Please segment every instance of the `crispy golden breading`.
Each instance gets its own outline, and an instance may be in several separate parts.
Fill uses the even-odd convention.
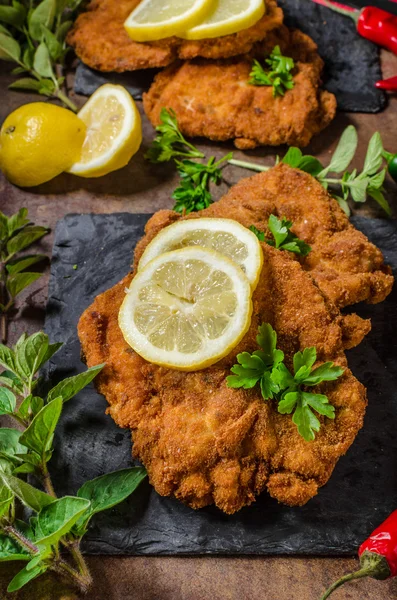
[[[283,20],[283,13],[274,0],[266,1],[266,14],[253,26],[232,35],[196,41],[190,41],[175,37],[169,38],[155,42],[138,43],[131,40],[125,30],[123,24],[134,8],[138,5],[140,0],[92,0],[87,10],[78,17],[73,28],[68,36],[68,42],[82,61],[90,67],[103,71],[124,71],[167,66],[177,58],[188,59],[198,56],[214,59],[233,56],[248,52],[257,41],[263,40],[269,31],[280,26]]]
[[[116,423],[132,430],[134,456],[144,463],[151,482],[160,495],[172,495],[195,509],[214,503],[223,511],[230,514],[253,502],[256,496],[265,489],[276,499],[289,505],[301,505],[307,502],[329,478],[339,457],[346,452],[362,425],[366,402],[365,389],[349,371],[344,353],[343,320],[338,310],[321,292],[309,274],[287,253],[262,244],[265,260],[258,286],[253,296],[254,311],[249,331],[240,343],[228,356],[209,368],[201,371],[185,373],[150,364],[134,352],[125,341],[118,326],[118,312],[132,274],[108,291],[98,296],[81,317],[78,328],[83,351],[88,367],[106,361],[106,366],[96,380],[100,392],[104,394],[110,406],[109,411]],[[259,388],[248,390],[227,388],[226,378],[238,352],[254,350],[257,346],[255,339],[258,327],[261,322],[271,323],[278,333],[278,346],[283,349],[289,366],[294,352],[312,346],[316,346],[319,363],[330,360],[347,368],[339,381],[319,385],[314,391],[325,393],[337,411],[335,421],[320,417],[322,427],[314,442],[305,442],[292,422],[291,416],[277,413],[276,401],[263,401]],[[146,235],[137,248],[137,260],[154,233],[169,220],[162,211],[147,223]]]
[[[335,116],[336,102],[334,95],[319,89],[321,72],[323,64],[313,40],[301,32],[283,27],[269,34],[264,42],[256,45],[255,55],[263,57],[269,54],[277,43],[285,54],[294,58],[296,65],[293,73],[295,86],[283,96],[273,97],[273,88],[269,86],[256,86],[248,84],[252,65],[252,55],[221,61],[207,61],[200,59],[172,65],[157,75],[148,93],[143,96],[145,113],[154,126],[160,124],[160,114],[163,107],[175,110],[181,132],[189,137],[203,136],[213,140],[223,141],[233,139],[236,146],[241,149],[253,148],[259,145],[275,145],[286,144],[304,147],[309,143],[313,135],[325,128]]]

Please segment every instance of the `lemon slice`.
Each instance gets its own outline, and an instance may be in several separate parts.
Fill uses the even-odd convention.
[[[140,114],[132,98],[125,88],[119,85],[105,84],[98,89],[89,99],[77,115],[86,124],[87,130],[80,159],[67,172],[83,177],[98,177],[125,166],[139,149],[142,139],[142,131]]]
[[[158,256],[147,264],[133,279],[119,312],[119,325],[126,341],[137,353],[150,362],[179,370],[190,371],[207,367],[229,353],[238,343],[249,328],[252,310],[251,289],[248,279],[237,265],[221,254],[209,249],[195,246],[169,252]]]
[[[232,34],[252,26],[265,14],[265,5],[264,0],[216,0],[212,12],[200,23],[185,31],[180,37],[187,39],[194,40],[206,38],[212,38]]]
[[[207,15],[211,10],[213,4],[213,0],[169,0],[165,3],[164,0],[143,0],[128,17],[124,24],[126,30],[131,39],[138,42],[153,41],[172,36],[191,28],[205,19]]]
[[[146,248],[140,260],[138,269],[142,269],[151,260],[162,253],[190,246],[199,246],[209,248],[221,253],[238,264],[245,273],[253,289],[256,288],[263,262],[263,255],[259,241],[255,234],[239,223],[231,219],[217,218],[199,218],[179,221],[161,230]]]

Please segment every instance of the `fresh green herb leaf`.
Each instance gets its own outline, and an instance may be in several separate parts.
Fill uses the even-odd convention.
[[[18,430],[11,428],[0,428],[0,451],[2,454],[6,454],[12,457],[20,453],[26,452],[26,447],[20,443],[20,439],[22,432]]]
[[[254,60],[250,75],[249,84],[257,86],[273,86],[273,96],[284,95],[286,90],[292,89],[294,85],[293,77],[291,72],[294,67],[294,62],[292,58],[283,56],[279,46],[276,45],[269,57],[265,61],[269,68],[265,71],[258,60]]]
[[[37,512],[40,512],[42,508],[43,508],[54,501],[53,497],[39,490],[18,478],[11,475],[6,475],[0,471],[0,478],[3,482],[14,494],[25,505]]]
[[[90,507],[90,501],[83,498],[66,496],[56,500],[42,508],[38,515],[36,525],[37,534],[34,541],[38,547],[49,546],[56,544],[66,533],[70,532],[72,528],[78,520]]]
[[[379,132],[375,132],[371,138],[368,147],[363,168],[363,172],[369,175],[375,174],[381,167],[383,163],[383,153],[384,151],[381,136]],[[382,180],[381,184],[384,182]]]
[[[58,397],[42,408],[38,414],[34,418],[30,425],[23,433],[20,439],[21,443],[38,454],[44,459],[47,452],[51,449],[52,445],[54,432],[62,410],[62,398]]]
[[[251,354],[246,352],[237,355],[237,363],[230,369],[233,374],[226,378],[228,387],[250,389],[254,387],[259,381],[261,389],[264,400],[274,397],[279,390],[278,384],[276,385],[271,376],[272,372],[284,358],[283,352],[277,349],[277,335],[270,324],[262,324],[259,328],[256,340],[261,349],[255,351]]]
[[[353,158],[357,149],[358,141],[357,131],[353,125],[349,125],[344,131],[332,156],[329,165],[319,173],[321,179],[323,177],[329,172],[339,173],[347,169]]]
[[[204,154],[186,140],[179,130],[175,112],[171,109],[162,108],[160,115],[160,124],[156,128],[158,134],[145,156],[146,159],[153,163],[167,162],[172,159],[177,157],[196,158],[204,158]]]
[[[64,402],[68,401],[89,384],[103,368],[106,365],[102,364],[91,368],[90,368],[84,372],[72,377],[64,379],[53,388],[48,394],[47,401],[51,402],[54,398],[61,397]]]
[[[259,241],[264,242],[265,240],[265,233],[256,228],[253,224],[249,228],[250,232],[251,231],[255,234]]]
[[[43,35],[43,26],[47,28],[51,29],[53,24],[57,9],[56,4],[56,0],[43,0],[30,14],[28,21],[29,23],[29,33],[33,40],[40,41]]]
[[[4,534],[0,533],[0,562],[9,561],[29,561],[31,557],[28,553],[13,540]]]
[[[268,223],[269,229],[273,236],[274,240],[270,239],[264,240],[270,245],[281,250],[287,250],[291,252],[305,256],[311,251],[311,247],[302,240],[293,234],[290,230],[293,225],[293,223],[285,218],[279,219],[274,215],[270,215]]]
[[[41,564],[28,571],[26,567],[19,572],[12,580],[8,586],[7,591],[10,592],[15,592],[23,587],[32,580],[36,578],[42,574],[47,570],[47,565]]]
[[[8,389],[0,386],[0,415],[5,414],[11,414],[15,411],[16,405],[16,398],[14,394]]]
[[[48,256],[39,254],[38,255],[26,256],[19,258],[14,259],[8,262],[6,268],[9,274],[14,274],[19,273],[23,271],[34,264],[44,261]]]
[[[77,496],[86,499],[90,501],[90,506],[80,518],[77,524],[79,533],[83,533],[86,529],[89,521],[94,514],[108,509],[120,503],[133,493],[147,475],[145,469],[137,466],[132,468],[124,469],[103,475],[85,483],[77,492]]]
[[[8,278],[7,281],[7,289],[10,295],[13,300],[26,288],[39,279],[43,273],[26,272],[22,273],[11,274]]]

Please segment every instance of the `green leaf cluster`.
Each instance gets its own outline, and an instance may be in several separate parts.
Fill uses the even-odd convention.
[[[270,215],[268,222],[268,228],[274,239],[268,239],[265,237],[265,233],[259,230],[253,225],[248,228],[258,237],[259,241],[265,242],[269,245],[281,250],[286,250],[300,255],[305,256],[311,251],[311,247],[302,240],[293,234],[290,230],[294,223],[284,218],[279,219],[274,215]]]
[[[330,404],[326,395],[309,392],[306,388],[316,386],[323,382],[334,381],[340,377],[345,370],[341,367],[336,366],[331,362],[326,362],[316,368],[312,368],[317,358],[316,348],[312,347],[296,353],[293,358],[293,375],[284,363],[284,353],[277,348],[277,335],[270,324],[262,324],[259,328],[257,342],[261,349],[255,350],[252,354],[245,352],[237,355],[237,363],[230,369],[233,374],[227,377],[227,386],[234,388],[250,389],[256,386],[259,381],[262,397],[266,400],[275,398],[277,402],[277,409],[280,414],[293,414],[292,420],[297,427],[300,435],[307,441],[315,440],[315,432],[320,431],[320,422],[314,412],[334,420],[335,416],[334,407]]]
[[[340,186],[340,193],[333,194],[344,211],[349,215],[350,211],[348,202],[349,198],[358,203],[364,203],[368,196],[372,197],[389,216],[391,212],[390,206],[384,195],[385,191],[383,185],[387,171],[387,167],[384,161],[384,150],[382,140],[379,132],[375,132],[371,138],[368,146],[363,168],[361,172],[356,169],[350,172],[347,169],[354,157],[358,146],[358,138],[356,128],[350,124],[344,131],[332,156],[329,164],[325,167],[313,156],[304,156],[298,148],[291,148],[281,161],[309,173],[317,179],[326,189],[330,186],[333,193],[336,186]],[[330,173],[342,174],[341,178],[329,177]]]
[[[293,77],[291,72],[295,66],[293,59],[282,55],[279,45],[275,45],[270,55],[265,61],[268,68],[265,70],[258,60],[254,60],[250,75],[249,84],[257,86],[272,86],[272,92],[274,97],[278,95],[283,96],[286,90],[293,89],[294,85]]]
[[[186,140],[179,129],[175,112],[171,109],[162,108],[160,115],[160,124],[156,128],[157,136],[149,149],[145,155],[146,159],[155,164],[169,161],[176,158],[204,158],[204,154]]]
[[[14,305],[16,297],[26,288],[40,277],[42,273],[28,270],[29,268],[47,258],[43,254],[18,255],[23,251],[47,234],[49,230],[45,227],[30,224],[27,208],[22,208],[15,214],[9,217],[0,211],[0,314],[3,322],[2,333],[2,338],[6,338],[5,316]]]
[[[14,75],[25,75],[8,86],[12,89],[19,89],[37,92],[42,95],[50,97],[54,96],[59,98],[73,110],[77,109],[61,91],[64,78],[57,73],[57,66],[62,67],[68,50],[65,40],[81,0],[42,0],[38,2],[33,0],[9,1],[5,0],[0,7],[0,59],[16,62],[17,66],[13,71]]]
[[[187,214],[193,211],[201,210],[208,207],[212,202],[212,197],[209,188],[209,183],[212,182],[218,186],[222,179],[222,173],[220,167],[221,163],[228,160],[233,155],[229,154],[216,162],[214,157],[210,158],[207,164],[203,164],[187,160],[180,161],[176,160],[177,169],[181,179],[181,183],[175,190],[172,197],[176,202],[174,208],[176,212]]]
[[[233,154],[229,154],[215,163],[215,157],[211,157],[205,165],[191,159],[204,158],[204,154],[186,140],[179,129],[175,112],[171,109],[162,108],[160,115],[160,125],[155,128],[158,134],[144,157],[152,163],[166,162],[173,159],[181,179],[179,186],[174,191],[171,197],[175,200],[174,211],[185,214],[206,208],[213,202],[210,190],[210,183],[218,184],[222,181],[221,163],[229,160]]]
[[[56,353],[62,344],[51,344],[46,334],[39,332],[30,336],[23,335],[12,348],[0,344],[0,366],[4,369],[0,374],[0,414],[8,414],[24,427],[24,431],[10,428],[0,428],[0,561],[19,560],[28,563],[9,584],[8,592],[16,591],[49,569],[68,577],[84,591],[89,584],[90,578],[79,549],[80,540],[85,533],[93,516],[97,513],[112,507],[121,502],[134,491],[147,474],[143,468],[130,468],[103,475],[84,484],[74,497],[68,496],[57,499],[47,466],[52,456],[54,435],[64,404],[90,383],[105,365],[99,365],[61,381],[51,388],[46,397],[36,396],[39,380],[37,375],[40,368]],[[28,522],[17,521],[15,508],[18,501],[35,513]],[[61,556],[61,547],[66,547],[76,562],[76,568],[70,566]],[[44,491],[33,486],[23,478],[29,472],[43,484]]]

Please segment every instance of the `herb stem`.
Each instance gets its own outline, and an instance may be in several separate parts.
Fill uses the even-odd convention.
[[[72,102],[60,89],[56,89],[56,95],[58,98],[60,100],[69,108],[74,112],[77,113],[78,109],[77,105]]]
[[[64,576],[70,580],[83,592],[87,592],[92,583],[92,579],[91,576],[87,577],[81,574],[72,567],[64,560],[60,560],[50,568],[56,572]]]
[[[251,163],[234,159],[231,159],[227,162],[232,165],[241,167],[260,172],[264,172],[269,170],[273,167],[262,165],[260,165],[255,163]]]
[[[48,494],[55,498],[57,497],[54,489],[48,469],[48,468],[46,463],[44,459],[41,465],[40,464],[40,469],[42,476],[43,480],[42,482],[45,489]]]
[[[92,578],[89,570],[85,560],[81,552],[80,547],[80,540],[76,540],[68,545],[69,550],[71,554],[75,561],[81,575],[88,581],[92,584]]]
[[[1,339],[3,344],[7,344],[8,334],[8,315],[6,314],[9,308],[9,299],[7,289],[7,277],[6,262],[2,261],[0,269],[0,302],[4,307],[1,311]]]
[[[39,551],[38,547],[35,545],[14,527],[10,525],[3,527],[4,533],[16,541],[19,545],[27,550],[31,554],[37,554]]]

